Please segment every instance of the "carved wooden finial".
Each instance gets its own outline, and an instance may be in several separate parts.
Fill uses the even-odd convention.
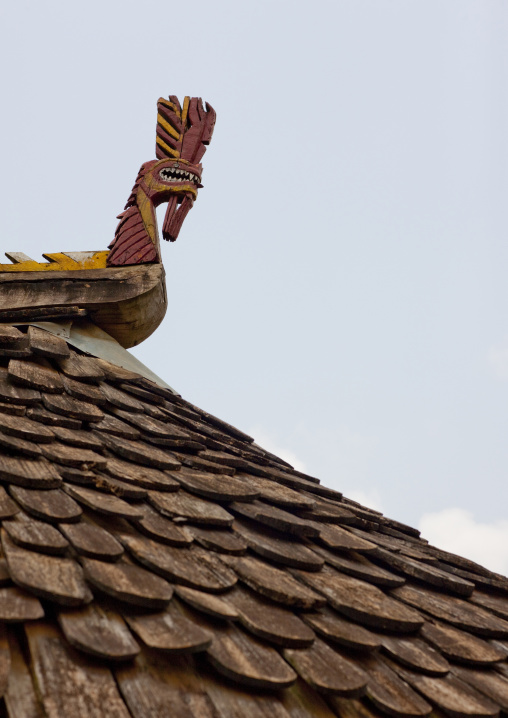
[[[164,202],[168,203],[162,231],[163,239],[175,241],[188,212],[192,207],[201,186],[202,166],[200,162],[212,137],[216,116],[212,107],[207,103],[205,109],[200,98],[185,98],[182,106],[174,95],[167,100],[160,98],[157,105],[156,155],[158,159],[144,163],[141,167],[123,213],[119,215],[119,222],[107,261],[108,266],[160,262],[160,251],[155,208]]]

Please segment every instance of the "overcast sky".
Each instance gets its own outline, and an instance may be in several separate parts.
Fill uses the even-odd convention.
[[[196,0],[189,4],[167,1],[16,2],[0,6],[0,51],[2,72],[1,152],[1,247],[40,258],[41,252],[104,249],[108,245],[141,163],[154,158],[156,100],[161,94],[200,95],[217,110],[216,132],[204,159],[204,186],[176,244],[163,246],[170,306],[161,328],[133,353],[188,399],[254,435],[258,441],[343,492],[423,530],[426,537],[508,573],[508,214],[508,5],[498,0],[338,0],[247,2]]]

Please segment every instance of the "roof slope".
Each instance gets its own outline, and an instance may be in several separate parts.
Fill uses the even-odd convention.
[[[508,709],[508,580],[477,565],[429,545],[417,531],[352,502],[257,446],[250,437],[137,374],[73,350],[64,340],[35,328],[4,327],[0,327],[0,504],[2,555],[0,566],[0,682],[5,704],[0,714],[16,718],[56,717],[175,718],[368,718],[380,716],[492,716]]]

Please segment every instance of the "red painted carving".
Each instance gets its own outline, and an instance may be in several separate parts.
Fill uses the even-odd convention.
[[[118,216],[119,221],[107,261],[108,266],[118,266],[130,264],[151,263],[161,261],[155,208],[162,203],[168,203],[162,230],[163,239],[175,242],[187,213],[192,207],[201,186],[202,166],[200,162],[212,137],[216,116],[212,107],[207,102],[204,109],[201,99],[186,97],[182,107],[175,96],[169,96],[169,100],[159,98],[156,137],[156,159],[142,165],[123,213]]]

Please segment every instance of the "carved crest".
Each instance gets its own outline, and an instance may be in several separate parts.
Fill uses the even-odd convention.
[[[157,159],[144,163],[141,167],[123,213],[119,215],[119,222],[107,261],[108,266],[160,262],[159,240],[155,208],[164,202],[168,204],[162,230],[163,239],[175,242],[185,218],[192,207],[201,186],[202,166],[200,162],[212,137],[216,116],[212,107],[207,102],[204,109],[201,98],[185,98],[182,106],[174,95],[168,99],[160,98],[157,105],[156,155]]]

